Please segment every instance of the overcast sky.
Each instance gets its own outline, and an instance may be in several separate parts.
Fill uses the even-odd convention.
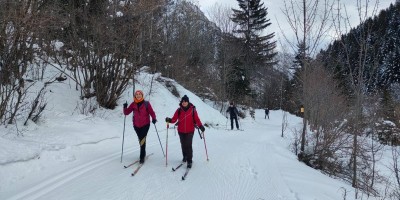
[[[289,34],[293,32],[289,27],[287,22],[282,13],[283,5],[283,0],[261,0],[264,2],[264,6],[268,9],[268,13],[267,17],[271,20],[272,23],[270,27],[268,28],[267,33],[275,32],[276,40],[280,40],[282,38],[282,34],[278,26],[278,20],[280,25],[285,32],[288,37],[294,39],[294,34]],[[210,9],[217,3],[221,5],[226,5],[234,8],[238,8],[238,4],[237,0],[193,0],[199,4],[201,10],[207,15]],[[345,4],[350,16],[351,21],[353,26],[355,26],[359,23],[357,15],[357,9],[356,0],[340,0]],[[378,9],[381,10],[389,7],[390,3],[395,3],[397,0],[380,0],[379,2]],[[297,0],[298,2],[301,0]],[[282,47],[278,47],[279,49]],[[371,1],[375,2],[374,0]]]

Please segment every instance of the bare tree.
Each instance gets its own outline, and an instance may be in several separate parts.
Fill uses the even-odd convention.
[[[310,102],[312,106],[308,108],[309,124],[312,131],[307,137],[309,145],[301,159],[314,168],[320,169],[332,175],[340,175],[340,172],[343,171],[341,161],[344,155],[340,153],[350,146],[351,146],[351,141],[346,128],[343,124],[343,119],[347,117],[347,100],[337,86],[338,85],[329,71],[324,68],[322,63],[317,59],[309,63],[307,71],[306,78],[300,77],[304,85],[308,85],[308,87],[303,89],[303,94],[308,98],[307,102]]]
[[[217,42],[217,28],[212,24],[208,20],[195,4],[189,1],[178,1],[175,5],[170,8],[164,22],[165,26],[164,35],[164,52],[166,52],[166,62],[165,66],[161,71],[165,76],[176,79],[192,90],[199,93],[200,92],[204,94],[210,91],[201,85],[208,85],[207,80],[203,82],[201,78],[192,78],[197,77],[207,78],[207,69],[210,64],[214,62],[216,51],[215,46]]]
[[[366,0],[357,0],[356,3],[357,4],[358,18],[360,24],[357,29],[358,29],[353,36],[356,42],[352,44],[344,38],[340,38],[339,41],[342,45],[345,56],[345,64],[349,77],[349,86],[354,94],[353,97],[351,121],[353,134],[353,141],[351,158],[352,178],[352,186],[356,188],[361,188],[361,180],[358,176],[361,172],[358,166],[363,162],[366,161],[366,155],[365,157],[362,144],[358,137],[362,134],[365,127],[364,118],[364,111],[367,89],[372,82],[372,76],[365,76],[368,71],[373,71],[374,66],[367,65],[367,56],[372,48],[368,40],[371,36],[371,28],[372,24],[366,23],[369,16],[376,14],[379,0],[374,1]],[[350,22],[350,19],[345,6],[341,6],[339,2],[337,8],[338,12],[337,17],[334,23],[337,35],[344,35],[352,26]],[[358,53],[355,64],[353,62],[350,53],[352,48],[357,49]]]
[[[311,58],[315,55],[318,48],[325,37],[327,32],[330,28],[329,19],[333,4],[331,0],[302,0],[300,4],[294,0],[284,0],[284,5],[283,13],[293,32],[296,40],[292,41],[286,33],[281,29],[282,34],[294,52],[298,52],[301,68],[301,79],[299,79],[302,88],[299,92],[299,99],[305,109],[304,114],[303,130],[301,140],[301,146],[300,155],[304,152],[305,144],[305,135],[307,123],[307,118],[309,118],[309,113],[310,109],[313,105],[313,103],[309,101],[309,98],[303,91],[312,86],[306,84],[305,80],[307,80],[308,68],[310,67],[309,58]]]
[[[66,66],[67,70],[72,72],[71,78],[77,83],[77,87],[81,92],[81,98],[87,98],[96,97],[98,104],[103,107],[113,109],[131,79],[134,79],[134,74],[138,65],[142,63],[143,44],[141,40],[147,32],[142,29],[151,30],[148,37],[152,38],[151,25],[145,23],[145,18],[152,12],[158,9],[161,6],[159,1],[138,1],[134,3],[127,1],[115,1],[110,5],[108,1],[101,1],[91,4],[76,6],[68,6],[64,8],[67,13],[68,19],[65,34],[63,41],[64,45],[59,51],[60,59],[53,57],[62,66]],[[64,72],[65,70],[58,68]]]
[[[395,179],[395,183],[396,183],[393,190],[394,192],[393,196],[396,198],[400,199],[400,148],[395,146],[393,147],[392,148],[392,166],[391,168],[394,174]]]
[[[207,14],[210,20],[211,21],[215,23],[220,29],[222,33],[226,34],[227,33],[233,33],[233,31],[237,25],[228,17],[232,15],[232,8],[228,6],[216,3],[210,10]]]
[[[46,10],[42,9],[47,5],[48,1],[30,1],[26,0],[20,1],[15,1],[1,0],[0,3],[0,86],[0,96],[1,100],[0,107],[0,123],[12,124],[22,107],[22,103],[26,96],[27,90],[32,84],[25,80],[27,73],[31,66],[35,64],[35,56],[40,56],[41,52],[39,48],[35,47],[40,43],[41,30],[46,29],[47,24],[50,19],[45,14]]]
[[[234,53],[232,50],[237,48],[233,48],[229,40],[230,39],[229,35],[232,35],[236,25],[237,24],[233,23],[229,16],[233,15],[232,14],[232,9],[228,6],[221,5],[216,3],[212,8],[208,14],[210,20],[216,24],[221,31],[221,35],[219,35],[220,41],[219,40],[216,68],[218,73],[211,73],[212,79],[210,80],[218,80],[218,83],[213,83],[214,87],[217,86],[215,89],[217,96],[216,100],[220,102],[221,106],[220,108],[220,112],[225,112],[226,108],[224,103],[229,97],[228,91],[225,83],[227,83],[229,79],[229,72],[232,67],[229,61],[234,57],[236,57],[238,52]]]

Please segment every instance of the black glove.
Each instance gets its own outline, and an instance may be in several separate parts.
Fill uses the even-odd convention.
[[[167,123],[171,123],[172,119],[168,117],[167,116],[165,120]]]
[[[158,121],[155,119],[153,119],[152,122],[154,124]]]
[[[205,130],[204,126],[200,126],[199,128],[203,133]]]
[[[128,104],[126,103],[125,104],[124,102],[123,107],[125,110],[128,106]]]

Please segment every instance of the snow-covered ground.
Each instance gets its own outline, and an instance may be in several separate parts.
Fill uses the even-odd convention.
[[[297,161],[296,157],[290,150],[290,138],[294,129],[301,127],[301,118],[288,115],[289,126],[285,132],[285,137],[281,138],[281,129],[282,111],[271,111],[269,120],[264,118],[263,110],[256,110],[255,119],[248,117],[239,121],[243,131],[227,130],[228,121],[225,116],[205,103],[198,97],[178,84],[176,86],[181,96],[186,94],[195,106],[203,123],[210,124],[205,133],[205,144],[196,131],[193,143],[194,151],[193,166],[185,181],[180,180],[187,166],[172,172],[171,168],[179,164],[182,158],[179,139],[174,128],[166,129],[165,117],[171,117],[178,106],[180,98],[174,97],[163,84],[158,82],[153,83],[152,94],[148,96],[150,81],[153,75],[142,73],[135,88],[144,90],[146,100],[150,100],[159,121],[150,128],[147,140],[147,154],[154,153],[145,163],[136,176],[132,177],[131,174],[135,167],[124,169],[124,166],[137,159],[139,155],[139,145],[132,126],[131,116],[126,116],[123,162],[120,162],[125,117],[122,113],[122,102],[132,102],[132,91],[126,93],[120,101],[121,106],[114,110],[98,110],[95,116],[79,115],[78,93],[67,83],[54,83],[48,89],[48,105],[41,121],[37,124],[31,123],[27,126],[0,127],[0,199],[44,199],[76,200],[87,199],[105,200],[114,199],[151,200],[155,199],[178,200],[198,199],[223,200],[336,200],[343,199],[344,192],[347,191],[347,199],[354,199],[354,191],[349,184],[329,177]],[[168,166],[163,154],[168,144]],[[19,135],[14,132],[18,127]],[[207,161],[206,146],[209,160]]]

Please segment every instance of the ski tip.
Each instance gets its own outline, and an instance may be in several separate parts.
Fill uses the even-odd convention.
[[[134,176],[136,174],[132,173],[131,176]]]
[[[172,171],[176,171],[176,169],[172,168]]]
[[[127,166],[124,166],[124,168],[127,168]]]
[[[182,181],[185,180],[185,179],[182,175]]]

